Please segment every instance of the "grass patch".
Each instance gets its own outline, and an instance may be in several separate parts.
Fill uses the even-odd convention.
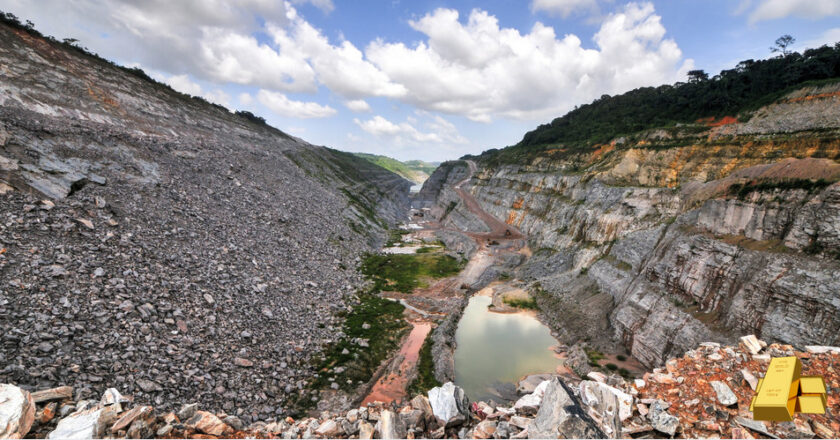
[[[533,298],[510,298],[506,297],[502,299],[504,303],[512,307],[523,309],[539,310],[537,303]]]
[[[409,397],[421,394],[425,395],[430,389],[442,385],[434,376],[434,364],[432,352],[432,347],[433,343],[431,338],[432,332],[429,332],[419,353],[419,359],[417,365],[417,376],[407,388],[407,394]]]
[[[388,300],[374,294],[360,294],[360,303],[354,307],[352,311],[346,314],[343,327],[344,337],[326,348],[321,356],[313,359],[318,371],[317,377],[313,378],[306,391],[297,396],[297,400],[292,402],[292,407],[299,415],[314,406],[312,398],[317,396],[317,390],[328,389],[333,382],[338,383],[339,388],[349,392],[355,390],[359,385],[368,381],[379,366],[397,346],[411,326],[403,318],[404,307],[400,303]],[[357,338],[367,339],[369,347],[363,347],[353,340]]]
[[[411,293],[414,289],[428,286],[426,280],[447,277],[457,274],[463,267],[463,263],[450,256],[437,253],[425,253],[421,254],[369,254],[365,256],[360,270],[368,279],[374,282],[374,290],[379,291],[387,290],[405,293]]]
[[[419,254],[426,254],[431,253],[436,251],[441,248],[440,247],[432,246],[425,246],[418,249],[417,249],[416,253]]]
[[[399,229],[393,229],[389,231],[388,239],[386,242],[385,247],[394,247],[402,245],[402,240],[403,236],[409,234],[410,231]]]
[[[589,363],[590,365],[599,367],[598,361],[604,358],[604,357],[603,353],[593,349],[585,349],[585,351],[589,359]]]

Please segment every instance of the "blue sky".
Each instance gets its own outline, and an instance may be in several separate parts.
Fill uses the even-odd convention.
[[[796,49],[840,41],[840,0],[674,0],[627,2],[615,0],[442,1],[370,0],[341,1],[335,0],[180,0],[115,1],[0,0],[0,9],[33,21],[41,32],[61,38],[72,37],[99,54],[125,65],[137,65],[174,88],[237,109],[249,110],[266,118],[272,125],[312,143],[346,150],[384,154],[401,159],[445,160],[517,143],[525,132],[603,94],[617,94],[637,87],[682,81],[686,71],[697,67],[713,74],[744,59],[770,57],[769,46],[783,33],[797,37]]]

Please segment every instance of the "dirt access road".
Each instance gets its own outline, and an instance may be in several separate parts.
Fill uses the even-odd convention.
[[[514,240],[524,238],[524,235],[516,228],[494,217],[482,209],[477,201],[471,193],[463,189],[462,186],[469,182],[477,170],[477,166],[474,161],[466,160],[469,168],[469,173],[467,177],[456,184],[453,188],[462,200],[469,211],[479,217],[490,229],[490,233],[477,233],[466,231],[458,231],[472,237],[487,240]]]

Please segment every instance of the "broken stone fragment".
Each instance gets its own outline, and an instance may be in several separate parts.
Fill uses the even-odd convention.
[[[161,390],[161,388],[156,382],[146,379],[141,378],[136,380],[136,383],[143,391],[148,393]]]
[[[38,422],[43,424],[51,421],[55,417],[56,411],[58,405],[57,402],[50,402],[36,413],[36,418]]]
[[[315,432],[316,434],[322,437],[329,438],[335,438],[344,432],[334,420],[330,419],[319,425]]]
[[[813,354],[818,354],[833,353],[840,354],[840,347],[828,346],[806,346],[806,352]]]
[[[127,428],[136,420],[140,418],[147,418],[151,414],[153,414],[153,408],[149,406],[138,406],[124,413],[111,428],[111,432],[114,433]]]
[[[525,429],[530,424],[532,419],[526,417],[520,416],[514,416],[510,418],[509,423],[512,425],[521,429]]]
[[[204,411],[197,411],[194,416],[184,423],[186,426],[200,432],[211,435],[220,436],[226,433],[232,432],[232,429],[220,419],[211,413]]]
[[[412,408],[416,409],[421,411],[423,418],[427,425],[434,421],[435,416],[429,401],[427,397],[422,395],[417,395],[410,403]]]
[[[748,369],[744,368],[740,370],[740,371],[745,380],[746,380],[753,391],[755,391],[758,383],[757,379]]]
[[[0,438],[21,438],[28,433],[35,419],[35,404],[30,393],[18,387],[8,384],[0,384]]]
[[[775,427],[776,432],[780,433],[782,438],[810,439],[815,437],[815,434],[807,422],[798,418],[794,418],[794,420],[790,422],[786,422],[778,423]]]
[[[534,415],[538,410],[542,401],[543,396],[551,380],[546,380],[542,382],[535,388],[533,393],[521,397],[514,405],[514,409],[519,413],[526,415]]]
[[[197,403],[190,403],[192,404],[187,404],[182,407],[177,413],[177,418],[180,420],[187,420],[191,418],[195,415],[197,411],[198,405]]]
[[[606,383],[607,376],[600,372],[592,371],[588,373],[587,373],[586,377],[593,380],[594,381],[602,383]]]
[[[580,385],[581,397],[584,403],[591,406],[603,405],[603,399],[598,399],[601,397],[606,397],[606,394],[612,394],[617,398],[618,404],[618,413],[619,417],[622,422],[626,420],[632,416],[633,397],[617,388],[605,384],[600,382],[582,381]],[[609,408],[603,408],[606,410]]]
[[[94,230],[94,226],[93,224],[90,220],[82,218],[76,218],[75,220],[85,227],[90,230]]]
[[[43,390],[32,393],[33,400],[36,404],[39,403],[55,400],[71,399],[73,394],[73,387],[67,386],[60,387]]]
[[[255,364],[253,362],[247,359],[243,358],[236,357],[235,359],[234,357],[234,364],[240,367],[244,367],[246,368],[251,367]]]
[[[582,381],[580,385],[580,397],[585,406],[588,415],[595,421],[608,437],[615,438],[621,433],[622,421],[628,419],[632,414],[633,397],[613,387],[599,382],[589,381]]]
[[[402,421],[393,411],[387,410],[383,410],[380,414],[380,419],[376,425],[376,429],[379,433],[381,439],[401,439],[406,437],[406,428]]]
[[[680,423],[678,418],[672,415],[667,412],[668,404],[661,400],[656,400],[651,406],[648,418],[652,426],[655,430],[668,435],[673,436],[678,428]]]
[[[117,412],[111,407],[101,408],[96,407],[86,410],[78,411],[60,420],[55,429],[46,436],[50,439],[79,439],[100,438],[104,437],[107,429],[117,417]]]
[[[359,421],[359,440],[369,440],[373,438],[374,432],[374,427],[369,423],[363,420]]]
[[[485,420],[476,425],[473,431],[472,438],[477,439],[489,439],[493,437],[497,430],[497,424],[495,421]]]
[[[119,391],[114,388],[109,388],[104,392],[102,397],[100,400],[101,405],[106,406],[111,405],[115,405],[127,402],[127,399],[122,396]]]
[[[725,383],[718,381],[711,381],[710,384],[714,390],[716,394],[717,399],[720,404],[726,407],[736,405],[738,402],[738,398],[731,389]]]
[[[467,420],[469,416],[469,401],[461,388],[456,386],[450,381],[441,386],[431,389],[428,394],[430,405],[435,416],[446,426],[455,426]]]
[[[740,343],[750,354],[755,355],[759,353],[763,349],[766,344],[761,341],[754,335],[748,335],[740,338]]]

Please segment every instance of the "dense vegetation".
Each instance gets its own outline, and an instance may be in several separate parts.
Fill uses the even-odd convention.
[[[424,182],[428,177],[437,168],[438,164],[425,162],[417,160],[402,162],[392,158],[385,156],[363,153],[352,153],[356,156],[366,160],[399,175],[406,179],[419,184]]]
[[[414,170],[421,171],[427,174],[427,175],[431,175],[437,168],[441,162],[427,162],[419,160],[410,160],[403,163],[410,168]]]
[[[532,298],[523,298],[503,297],[503,303],[511,307],[522,309],[539,310],[537,302]]]
[[[594,144],[605,143],[622,136],[653,128],[670,127],[682,123],[693,123],[704,118],[720,118],[728,116],[737,116],[742,119],[748,118],[750,112],[775,101],[796,88],[809,83],[834,82],[840,79],[840,42],[835,45],[806,50],[802,53],[791,53],[763,60],[748,60],[740,62],[735,68],[723,71],[710,79],[703,71],[693,71],[687,83],[640,88],[618,96],[604,95],[590,104],[584,105],[526,134],[520,143],[513,147],[502,150],[490,150],[482,154],[481,160],[509,161],[547,148],[560,146],[571,151],[588,149]]]
[[[419,353],[419,357],[417,365],[417,376],[406,389],[408,396],[414,396],[420,394],[425,395],[431,389],[442,384],[434,377],[434,361],[432,353],[432,348],[433,342],[430,333],[425,340],[423,345]]]
[[[425,253],[421,254],[388,254],[376,255],[370,254],[365,257],[361,266],[361,272],[374,282],[374,289],[378,291],[388,290],[406,293],[411,293],[414,289],[427,286],[426,280],[445,277],[455,275],[463,268],[463,264],[453,257],[440,253]]]

